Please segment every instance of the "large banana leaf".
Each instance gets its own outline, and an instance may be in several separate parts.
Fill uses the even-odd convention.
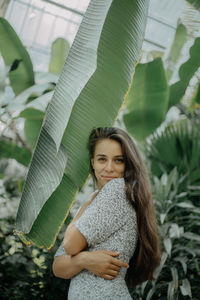
[[[11,66],[15,62],[17,68],[9,72],[9,77],[11,85],[16,96],[21,92],[34,84],[34,74],[33,69],[32,62],[28,53],[18,36],[14,30],[8,22],[8,21],[3,18],[0,18],[0,51],[7,66]]]
[[[185,93],[187,87],[191,79],[200,66],[200,54],[199,56],[200,50],[200,37],[199,37],[197,38],[196,38],[194,43],[192,47],[190,49],[190,58],[181,66],[179,70],[179,74],[180,80],[172,85],[170,87],[169,108],[170,107],[180,102]]]
[[[36,146],[27,177],[19,207],[16,222],[16,231],[20,234],[22,239],[32,241],[40,247],[51,248],[62,225],[69,212],[70,208],[77,193],[88,177],[89,161],[86,146],[89,133],[93,127],[102,126],[112,126],[129,88],[143,39],[148,9],[149,0],[123,0],[105,1],[91,0],[69,53],[53,97],[49,105]]]
[[[167,59],[167,67],[166,71],[168,80],[169,81],[175,69],[178,59],[180,58],[181,50],[187,39],[187,30],[186,28],[182,23],[178,24],[173,42]]]
[[[136,68],[134,79],[131,87],[130,92],[127,98],[127,109],[129,113],[124,115],[124,120],[127,130],[138,140],[143,140],[157,128],[161,123],[164,119],[167,110],[168,104],[168,86],[166,78],[165,72],[161,58],[158,58],[153,61],[145,64],[139,64]]]
[[[67,56],[70,48],[70,45],[68,41],[62,38],[58,38],[52,43],[51,48],[51,56],[49,66],[49,72],[51,72],[60,75],[61,72]]]

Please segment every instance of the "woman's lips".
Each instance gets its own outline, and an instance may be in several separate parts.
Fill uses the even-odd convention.
[[[117,177],[107,176],[102,176],[103,178],[108,179],[113,179]]]

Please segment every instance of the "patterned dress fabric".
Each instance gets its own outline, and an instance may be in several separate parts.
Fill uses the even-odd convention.
[[[104,249],[114,251],[120,251],[120,255],[116,258],[128,263],[133,254],[134,253],[137,241],[137,229],[136,214],[134,209],[129,200],[126,198],[124,178],[117,178],[108,182],[101,190],[79,219],[74,224],[87,240],[88,244],[87,251],[95,251],[100,249]],[[82,271],[71,279],[68,295],[68,300],[131,300],[131,297],[124,279],[126,274],[127,268],[121,268],[119,273],[115,279],[111,280],[107,280],[95,275],[87,270]],[[55,255],[56,256],[65,254],[65,252],[62,243]]]

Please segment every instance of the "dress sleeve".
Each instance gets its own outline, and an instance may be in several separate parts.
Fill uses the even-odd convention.
[[[63,238],[62,242],[58,248],[54,256],[54,258],[57,256],[65,255],[66,253],[63,246],[64,240]],[[79,212],[81,208],[80,206],[76,213],[74,217],[76,217],[76,216]]]
[[[104,241],[116,231],[120,229],[127,221],[127,203],[128,201],[126,197],[125,188],[125,183],[123,178],[118,178],[110,181],[105,185],[96,197],[84,212],[82,215],[74,224],[81,233],[83,234],[87,241],[89,247],[94,246]]]
[[[63,240],[56,252],[54,256],[54,258],[57,256],[65,255],[66,253],[63,246]]]

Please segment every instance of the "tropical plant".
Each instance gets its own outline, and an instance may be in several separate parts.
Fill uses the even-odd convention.
[[[200,253],[199,249],[200,239],[200,225],[199,221],[200,207],[199,203],[200,195],[200,176],[199,167],[200,159],[199,155],[200,151],[200,138],[199,133],[200,121],[198,112],[188,112],[186,109],[187,115],[183,114],[181,119],[168,125],[163,131],[157,131],[148,138],[146,144],[146,155],[150,166],[155,203],[163,252],[161,263],[154,275],[156,280],[152,283],[146,283],[136,289],[136,294],[143,299],[185,299],[185,297],[194,299],[198,299],[199,291],[198,279],[200,274]]]
[[[30,155],[33,152],[48,104],[52,97],[54,89],[58,79],[58,74],[60,74],[64,63],[63,61],[67,56],[69,48],[69,43],[62,38],[56,39],[52,45],[51,57],[49,66],[49,70],[57,74],[40,72],[34,74],[31,60],[26,49],[10,24],[4,19],[0,17],[0,30],[2,38],[0,42],[0,51],[5,62],[5,67],[1,59],[0,71],[1,70],[0,82],[1,104],[0,122],[6,125],[1,135],[0,157],[14,158],[27,166],[30,161]],[[8,128],[13,137],[11,139],[3,134]],[[23,133],[19,132],[18,128],[22,123],[22,117],[24,120]],[[23,79],[25,77],[34,79],[25,83]],[[7,77],[9,77],[9,84],[7,78]],[[28,161],[25,157],[29,157]]]
[[[179,192],[187,191],[195,203],[196,205],[197,201],[195,195],[198,197],[200,194],[198,186],[200,185],[200,126],[199,117],[192,119],[186,118],[168,125],[162,132],[157,132],[152,135],[147,139],[146,148],[146,155],[150,161],[152,174],[156,176],[161,177],[162,173],[166,173],[169,174],[174,167],[177,167],[178,172],[182,178],[182,182],[179,188]]]
[[[130,85],[135,65],[137,61],[143,38],[149,1],[144,0],[130,1],[105,1],[101,3],[91,0],[68,56],[63,71],[56,87],[54,95],[48,107],[31,163],[19,207],[16,223],[16,230],[22,238],[33,242],[41,247],[51,248],[72,204],[77,193],[87,179],[89,168],[86,146],[88,136],[91,129],[97,126],[111,126],[116,118]],[[96,20],[94,25],[94,15]]]
[[[164,119],[168,108],[168,87],[167,80],[163,64],[161,58],[157,58],[151,62],[143,64],[139,64],[136,68],[135,76],[131,87],[130,92],[127,98],[126,106],[128,113],[124,115],[124,122],[129,133],[135,137],[138,141],[142,141],[158,127]]]
[[[29,55],[27,51],[23,46],[22,43],[11,26],[4,18],[0,18],[0,37],[1,35],[0,44],[0,52],[2,55],[7,66],[11,66],[10,68],[9,77],[13,91],[17,95],[24,90],[34,84],[34,75],[32,62]]]
[[[186,192],[179,193],[179,186],[182,182],[182,178],[175,167],[168,175],[164,172],[160,178],[153,176],[153,182],[154,202],[157,212],[159,226],[159,230],[161,238],[162,253],[162,257],[160,265],[156,270],[154,274],[155,281],[144,283],[133,292],[133,299],[144,299],[148,300],[153,299],[169,300],[182,299],[189,299],[198,300],[200,291],[198,279],[200,274],[200,235],[192,231],[194,223],[197,225],[200,212],[200,208],[195,206],[188,201],[188,196]]]
[[[190,49],[188,60],[180,66],[178,74],[178,79],[175,83],[171,83],[171,79],[176,72],[177,67],[183,46],[187,40],[187,32],[185,26],[180,23],[177,27],[176,33],[169,54],[166,59],[160,58],[156,58],[152,61],[137,66],[134,79],[132,83],[131,90],[127,99],[127,113],[124,114],[124,121],[127,131],[135,138],[139,141],[144,141],[146,137],[155,131],[165,119],[167,113],[171,107],[179,104],[184,97],[191,80],[196,74],[200,65],[200,58],[199,54],[200,48],[200,38],[197,37]],[[193,99],[193,107],[196,99],[192,94],[189,98]],[[198,95],[198,85],[194,92]],[[196,78],[198,84],[200,78]]]
[[[22,300],[20,299],[29,300],[27,299],[36,300],[47,300],[66,299],[69,285],[69,280],[65,280],[54,277],[52,269],[53,256],[57,247],[61,242],[63,231],[59,235],[55,246],[51,252],[46,251],[33,246],[32,247],[28,247],[19,240],[13,233],[13,229],[15,225],[15,217],[19,201],[21,184],[24,180],[26,168],[14,160],[2,159],[0,161],[0,210],[1,212],[0,219],[0,290],[1,300]]]

